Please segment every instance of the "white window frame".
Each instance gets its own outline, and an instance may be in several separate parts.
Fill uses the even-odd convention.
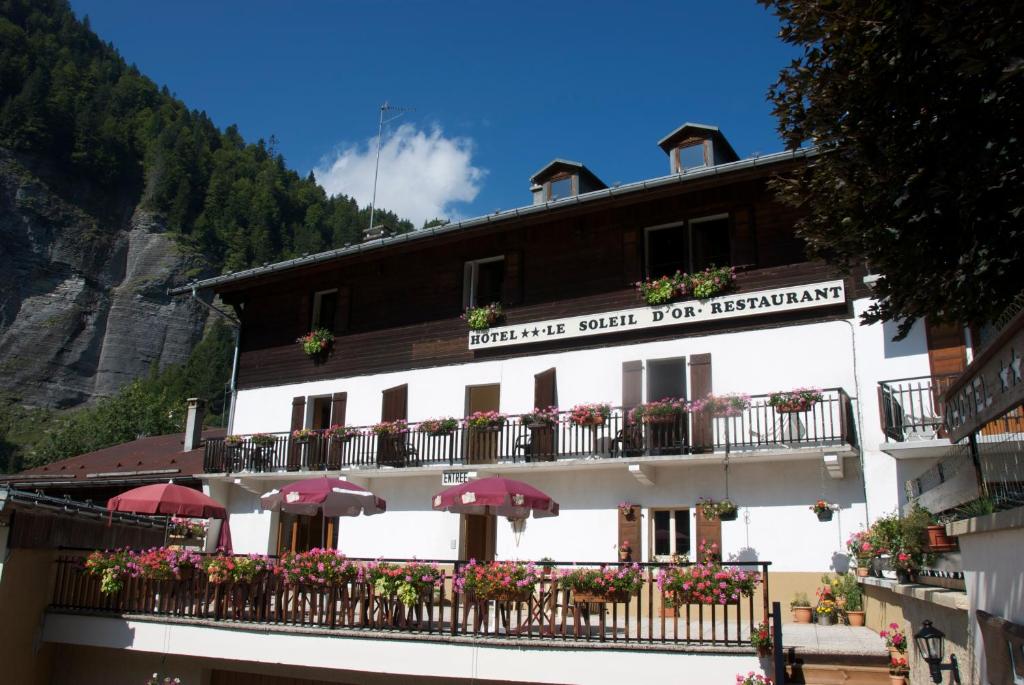
[[[697,224],[725,219],[729,220],[730,214],[726,212],[710,215],[702,216],[686,220],[651,226],[644,228],[644,265],[645,277],[649,278],[650,252],[649,237],[652,232],[675,228],[681,228],[686,231],[686,239],[687,249],[685,270],[688,274],[693,272],[693,232],[692,227]]]
[[[685,554],[687,558],[693,560],[692,553],[694,542],[694,527],[693,518],[694,508],[687,506],[678,506],[676,507],[653,507],[648,509],[649,530],[648,535],[648,546],[650,561],[665,563],[672,561],[672,554]],[[670,555],[655,555],[655,512],[666,511],[670,513],[669,520],[669,533]],[[681,552],[673,549],[675,544],[676,537],[675,533],[676,523],[675,512],[686,512],[690,525],[690,533],[689,538],[690,548]]]
[[[314,292],[311,322],[311,330],[319,327],[320,316],[323,297],[330,294],[339,292],[337,288],[323,290]]]
[[[703,139],[700,143],[680,145],[675,148],[673,157],[677,173],[685,173],[688,171],[694,171],[714,165],[714,147],[713,140],[709,139]],[[684,168],[681,162],[681,150],[693,147],[697,147],[698,145],[702,147],[704,162],[703,166]]]
[[[505,258],[504,255],[491,257],[468,261],[464,265],[464,286],[463,290],[464,294],[463,303],[463,308],[483,306],[491,303],[481,303],[477,302],[477,293],[479,270],[479,266],[483,264],[497,262],[504,262]]]
[[[550,180],[545,183],[545,197],[547,201],[555,201],[567,199],[568,198],[552,198],[552,183],[569,180],[570,184],[570,189],[568,197],[573,197],[579,194],[578,175],[574,174],[571,174],[566,177]]]

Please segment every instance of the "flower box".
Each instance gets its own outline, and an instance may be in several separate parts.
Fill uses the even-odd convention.
[[[825,510],[816,512],[816,516],[820,522],[825,522],[832,521],[834,512],[830,509]]]
[[[823,396],[821,390],[816,388],[798,388],[793,390],[773,393],[769,396],[768,404],[774,408],[777,413],[797,413],[807,411],[815,404],[821,401]]]
[[[944,525],[929,525],[926,530],[927,536],[927,550],[934,553],[940,553],[954,551],[958,548],[958,542],[956,538],[947,535]]]
[[[491,591],[484,594],[477,594],[476,599],[485,601],[489,600],[505,602],[515,601],[516,602],[527,602],[533,597],[533,593],[531,589],[517,588],[506,588],[502,590]]]
[[[322,328],[317,328],[304,335],[295,340],[302,347],[303,351],[308,357],[317,359],[328,353],[336,337],[329,330]]]
[[[609,404],[605,403],[592,403],[590,404],[582,404],[574,406],[570,412],[569,419],[573,424],[583,427],[596,427],[604,424],[611,414],[611,408]]]
[[[504,313],[499,303],[492,303],[485,306],[467,308],[461,318],[467,322],[467,326],[472,330],[485,330],[498,323],[503,319]]]
[[[601,593],[586,591],[573,591],[573,601],[579,603],[598,603],[625,602],[629,601],[630,595],[627,591],[620,591],[608,593]]]

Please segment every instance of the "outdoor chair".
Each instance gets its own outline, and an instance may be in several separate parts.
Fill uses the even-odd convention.
[[[639,423],[625,425],[621,430],[619,430],[615,438],[611,440],[610,453],[610,457],[632,457],[641,455],[645,452],[643,425]]]
[[[405,436],[396,436],[382,439],[379,446],[378,459],[378,465],[399,468],[418,464],[418,450],[407,442]]]

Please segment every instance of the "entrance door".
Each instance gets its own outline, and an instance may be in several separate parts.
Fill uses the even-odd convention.
[[[331,421],[332,397],[317,397],[313,398],[312,413],[310,428],[317,430],[325,429],[331,427]]]
[[[468,432],[466,463],[496,463],[501,442],[501,431],[487,430],[472,430]],[[498,411],[500,398],[500,384],[488,384],[490,385],[466,386],[466,400],[467,416],[477,412]]]
[[[408,385],[402,385],[382,391],[382,422],[407,420],[408,392]],[[402,467],[406,466],[406,456],[403,448],[406,438],[403,433],[396,436],[379,436],[378,441],[378,457],[379,465],[386,466]]]
[[[463,542],[463,559],[475,559],[479,561],[493,561],[495,554],[496,517],[485,515],[463,515],[463,522],[464,537]]]

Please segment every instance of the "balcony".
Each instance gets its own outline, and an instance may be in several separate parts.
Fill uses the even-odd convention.
[[[350,437],[327,437],[318,433],[298,440],[288,433],[245,435],[234,445],[220,438],[206,441],[203,470],[207,473],[269,473],[285,471],[326,471],[348,469],[384,469],[435,466],[472,466],[494,464],[561,462],[567,460],[661,457],[722,453],[742,454],[810,448],[843,450],[857,444],[850,398],[842,388],[822,390],[822,400],[799,412],[779,412],[769,404],[769,395],[751,396],[750,405],[737,416],[719,417],[682,414],[665,423],[635,423],[628,421],[628,410],[616,407],[600,426],[580,426],[571,422],[563,411],[553,425],[530,425],[520,416],[511,416],[501,428],[473,429],[462,424],[445,435],[430,434],[413,422],[408,431],[397,435],[376,435],[370,427],[352,427]]]
[[[932,457],[941,455],[950,444],[946,437],[943,425],[943,407],[941,396],[958,376],[954,374],[936,376],[925,376],[883,381],[878,384],[878,392],[881,427],[888,442],[881,449],[897,457]]]

